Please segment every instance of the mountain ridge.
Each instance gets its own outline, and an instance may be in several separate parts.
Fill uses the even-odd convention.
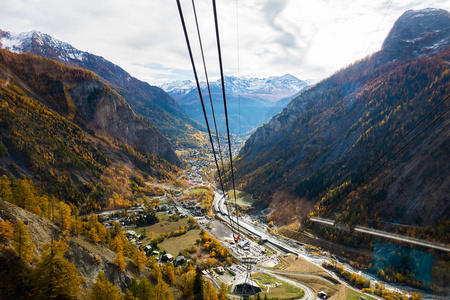
[[[49,58],[60,62],[66,65],[74,67],[78,67],[89,70],[95,73],[120,94],[131,106],[136,112],[144,117],[167,137],[168,136],[175,142],[192,145],[196,143],[192,135],[197,133],[203,129],[201,125],[194,121],[181,109],[176,101],[161,89],[139,80],[131,75],[120,67],[102,57],[83,51],[79,50],[67,43],[58,40],[44,33],[36,31],[26,32],[18,34],[0,30],[0,47],[18,53],[29,53]]]
[[[281,112],[260,128],[247,140],[239,155],[236,172],[240,187],[252,192],[260,199],[266,199],[265,204],[279,209],[284,222],[294,217],[293,213],[297,212],[297,217],[303,218],[310,213],[319,213],[332,203],[325,195],[334,191],[347,182],[352,182],[391,145],[419,120],[450,91],[448,84],[448,49],[434,54],[426,50],[432,45],[429,39],[416,43],[403,55],[395,50],[396,45],[389,35],[384,49],[339,71],[308,89],[292,100]],[[448,144],[448,130],[443,120],[433,126],[434,145],[422,136],[415,141],[414,146],[418,158],[409,154],[395,159],[401,167],[390,166],[391,174],[383,169],[356,191],[360,193],[363,188],[372,190],[363,200],[353,193],[349,197],[367,206],[372,218],[375,212],[389,220],[400,220],[409,224],[433,224],[448,211],[445,204],[449,174],[440,167],[447,165],[448,155],[438,150]],[[406,20],[417,14],[430,13],[429,17],[439,16],[443,28],[436,40],[446,40],[450,35],[450,13],[440,10],[408,12],[398,20],[389,34],[396,34],[400,24],[407,24]],[[341,203],[338,210],[343,213],[343,220],[356,219],[363,224],[369,220],[369,215],[356,217],[355,207],[348,207]],[[405,183],[415,181],[414,187],[405,188]],[[427,36],[428,32],[426,27],[420,34]],[[428,161],[427,165],[421,165],[416,161]],[[379,182],[391,182],[378,185]],[[302,205],[305,209],[299,210]]]
[[[43,185],[45,190],[79,206],[89,201],[96,203],[103,199],[104,187],[99,190],[96,197],[86,198],[87,194],[96,190],[103,173],[113,165],[127,164],[130,172],[142,173],[163,179],[171,176],[182,164],[172,147],[171,143],[143,118],[136,115],[124,99],[91,71],[67,66],[53,60],[30,54],[16,54],[0,48],[0,153],[0,173],[17,178],[30,177]]]
[[[230,126],[232,133],[245,135],[249,133],[258,126],[269,120],[272,115],[278,113],[284,106],[287,102],[286,98],[291,98],[310,86],[309,83],[299,79],[289,74],[281,76],[274,76],[266,78],[239,78],[232,76],[226,76],[224,77]],[[201,109],[197,88],[191,81],[176,81],[160,86],[164,89],[176,100],[184,110],[196,120],[203,123],[204,119],[203,113]],[[210,82],[210,88],[216,116],[218,120],[224,120],[221,80]],[[210,112],[210,108],[209,97],[206,83],[202,81],[201,85],[202,93],[207,111]],[[227,131],[224,123],[219,122],[218,126],[219,132],[223,133]]]

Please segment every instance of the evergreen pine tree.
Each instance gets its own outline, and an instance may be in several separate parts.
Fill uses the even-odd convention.
[[[201,271],[199,267],[197,267],[195,276],[193,288],[194,296],[194,300],[204,300],[203,287],[203,277]]]

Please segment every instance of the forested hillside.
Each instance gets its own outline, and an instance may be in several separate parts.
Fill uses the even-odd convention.
[[[380,51],[343,69],[304,92],[290,103],[282,112],[256,131],[249,139],[240,154],[237,164],[237,176],[240,187],[252,193],[267,205],[276,208],[280,220],[290,222],[312,213],[334,217],[334,213],[342,213],[340,217],[342,221],[367,225],[370,220],[401,222],[409,224],[435,225],[449,213],[448,200],[450,183],[449,120],[447,114],[428,128],[382,167],[366,179],[370,172],[361,177],[365,170],[450,94],[450,53],[447,42],[450,35],[450,14],[445,10],[431,10],[407,12],[397,22]],[[401,143],[390,152],[380,164],[397,151],[450,106],[448,99],[440,105],[432,114]],[[412,42],[412,31],[417,39]]]
[[[152,177],[163,180],[173,178],[181,163],[169,142],[142,118],[137,116],[120,95],[99,80],[97,76],[86,70],[65,66],[49,59],[27,54],[16,54],[0,49],[0,173],[12,178],[30,177],[40,183],[43,189],[79,207],[82,203],[87,211],[109,206],[109,197],[114,191],[120,199],[134,200],[127,183],[122,188],[108,186],[108,177],[130,183],[130,177],[134,175]]]
[[[128,73],[120,67],[100,56],[79,50],[68,44],[53,38],[46,34],[35,31],[23,33],[16,35],[0,30],[0,47],[5,47],[1,44],[12,40],[14,45],[7,49],[19,53],[30,53],[55,60],[69,66],[78,67],[94,72],[114,90],[119,93],[136,112],[143,116],[165,136],[173,142],[182,146],[198,146],[203,144],[202,133],[203,127],[187,115],[181,108],[174,99],[161,89],[139,80]]]

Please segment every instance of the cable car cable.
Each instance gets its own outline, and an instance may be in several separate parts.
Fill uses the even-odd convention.
[[[224,81],[222,58],[220,42],[217,13],[216,2],[215,0],[212,0],[215,26],[216,38],[218,52],[221,81],[223,98],[224,102],[224,108],[226,124],[228,141],[229,154],[230,158],[230,167],[231,171],[232,183],[234,193],[235,207],[236,217],[236,221],[238,229],[238,236],[234,238],[237,243],[240,238],[240,231],[238,217],[237,200],[236,194],[234,174],[232,158],[231,144],[228,117],[226,101],[226,97]]]
[[[201,91],[197,73],[193,56],[188,35],[184,18],[180,2],[180,0],[177,0],[177,4],[180,17],[187,46],[193,70],[200,99],[207,127],[209,137],[214,157],[215,162],[219,173],[219,181],[223,191],[224,187],[221,175],[214,146],[210,128],[206,111]]]
[[[328,214],[332,209],[337,207],[346,197],[363,183],[371,176],[382,167],[397,154],[401,151],[414,140],[424,131],[433,124],[444,115],[448,112],[450,108],[445,111],[429,124],[424,128],[415,136],[401,148],[387,159],[386,161],[373,171],[361,181],[355,184],[357,186],[352,187],[353,184],[349,185],[350,186],[336,196],[342,198],[336,202],[331,204],[329,208],[324,211]],[[449,94],[418,122],[392,146],[387,150],[358,177],[355,182],[361,178],[395,147],[415,129],[427,118],[439,107],[450,98],[450,94]],[[346,191],[350,188],[352,189],[348,192]]]
[[[223,174],[225,171],[222,153],[221,149],[220,142],[215,115],[214,107],[210,88],[209,79],[206,64],[201,36],[198,21],[194,0],[192,0],[192,4],[194,15],[196,26],[198,36],[202,59],[205,75],[212,113],[218,146],[219,157],[221,162],[222,170]],[[231,208],[229,202],[226,205],[228,211],[228,215],[233,235],[234,235],[233,222],[231,215]],[[223,197],[226,199],[228,193],[224,188],[224,186],[222,186]],[[220,177],[220,171],[218,167],[218,172]]]

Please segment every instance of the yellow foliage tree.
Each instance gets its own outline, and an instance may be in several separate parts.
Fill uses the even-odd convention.
[[[117,235],[113,240],[111,243],[111,249],[114,251],[119,252],[123,251],[124,247],[123,244],[123,240]]]
[[[137,246],[135,250],[135,254],[134,263],[136,267],[137,267],[139,271],[142,271],[144,269],[146,262],[147,259],[144,250],[143,250],[138,247]]]
[[[176,279],[174,271],[174,267],[172,263],[173,262],[167,262],[164,268],[164,272],[165,278],[167,281],[168,282],[172,285],[176,283]]]
[[[227,288],[224,282],[222,282],[219,290],[218,296],[218,300],[225,300],[229,299],[227,297],[228,292],[227,294]]]
[[[173,296],[169,289],[167,284],[162,280],[160,280],[157,284],[155,288],[155,300],[173,300]]]
[[[150,273],[152,279],[157,282],[162,281],[162,273],[159,265],[157,264],[155,264]]]
[[[98,236],[97,232],[95,228],[91,228],[89,232],[89,239],[91,240],[95,243],[97,243],[101,241],[99,236]]]
[[[70,206],[63,202],[59,202],[58,205],[56,215],[57,213],[57,221],[59,225],[63,228],[67,230],[70,229],[71,221],[71,210]]]
[[[8,219],[7,221],[1,221],[0,224],[0,240],[11,240],[14,236],[14,229],[11,223],[10,223]]]
[[[2,177],[0,177],[0,198],[1,198],[7,201],[11,201],[12,193],[11,185],[11,181],[9,179],[6,175],[2,175]]]
[[[52,299],[74,299],[78,292],[82,281],[82,277],[78,276],[78,272],[76,266],[63,257],[69,247],[64,241],[60,240],[61,241],[52,241],[51,243],[44,245],[44,251],[39,262],[37,264],[35,269],[31,272],[30,281],[33,287],[31,299],[41,300]]]
[[[193,288],[194,288],[194,284],[195,274],[194,270],[189,270],[189,271],[182,275],[181,281],[183,296],[184,299],[194,299]]]
[[[35,249],[35,245],[32,241],[27,228],[22,221],[18,220],[15,226],[13,245],[20,259],[22,259],[27,262],[29,262],[33,259],[34,255],[33,254],[33,250]]]
[[[126,263],[124,259],[123,252],[124,251],[119,251],[117,254],[114,262],[119,271],[124,271],[125,267],[126,267]]]
[[[120,300],[123,298],[121,293],[118,287],[111,283],[102,272],[99,272],[96,282],[92,288],[90,298],[92,300]]]
[[[204,285],[204,300],[218,300],[218,297],[216,292],[212,284],[209,280],[206,280],[205,284]]]

